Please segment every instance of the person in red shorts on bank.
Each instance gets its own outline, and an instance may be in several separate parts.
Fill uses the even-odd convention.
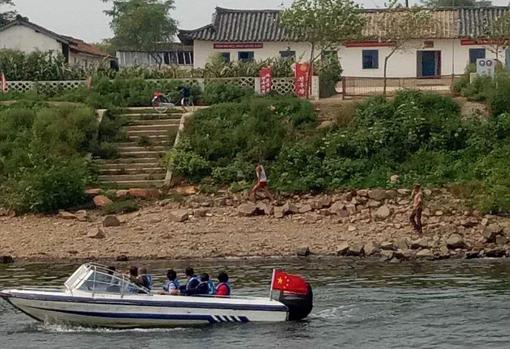
[[[256,195],[258,191],[262,191],[263,192],[268,196],[271,201],[274,201],[273,195],[271,193],[268,189],[268,178],[266,174],[265,170],[262,164],[258,163],[256,167],[257,183],[252,189],[250,193],[250,196],[255,203],[256,199]]]
[[[230,296],[231,292],[231,288],[228,282],[229,278],[228,275],[224,272],[220,272],[218,276],[218,280],[219,282],[216,287],[215,294],[217,296],[221,297],[225,297]]]

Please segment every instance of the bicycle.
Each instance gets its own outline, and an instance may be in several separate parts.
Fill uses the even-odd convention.
[[[168,109],[173,109],[177,107],[177,104],[172,102],[169,97],[168,97],[159,91],[155,91],[151,103],[155,111],[161,114],[167,113]],[[180,106],[184,112],[188,112],[187,107],[191,107],[192,111],[194,111],[194,107],[193,98],[189,92],[183,90],[182,88],[181,92],[181,96],[182,96],[178,102]]]

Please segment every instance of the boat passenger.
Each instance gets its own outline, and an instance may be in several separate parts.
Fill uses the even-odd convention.
[[[138,267],[136,266],[131,266],[129,270],[129,281],[137,285],[140,285],[138,277],[139,275]]]
[[[206,273],[205,273],[200,276],[200,283],[197,288],[197,294],[204,295],[214,295],[215,291],[214,283],[210,279],[208,274]]]
[[[176,272],[172,269],[171,269],[167,271],[167,282],[163,287],[165,294],[176,295],[180,294],[179,293],[180,285]]]
[[[153,285],[152,280],[152,276],[149,274],[148,273],[147,268],[143,267],[139,269],[140,270],[138,278],[139,284],[149,290],[152,290]]]
[[[226,272],[220,272],[218,276],[219,283],[216,287],[216,296],[230,296],[231,292],[231,288],[228,282],[229,278]]]
[[[200,283],[200,281],[196,275],[194,273],[194,269],[191,267],[189,267],[185,269],[185,274],[187,278],[187,282],[185,286],[181,286],[181,294],[189,296],[196,294],[197,288]]]

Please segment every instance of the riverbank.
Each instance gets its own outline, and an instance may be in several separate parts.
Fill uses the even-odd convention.
[[[435,259],[455,258],[500,257],[510,255],[510,219],[492,216],[482,216],[479,212],[470,210],[464,202],[443,189],[426,192],[426,208],[423,215],[424,233],[422,237],[413,232],[408,221],[410,212],[409,189],[394,190],[361,190],[354,192],[315,196],[309,195],[284,198],[275,206],[261,200],[257,205],[248,202],[241,194],[192,195],[183,198],[177,202],[167,199],[154,202],[137,212],[115,216],[103,216],[100,211],[62,212],[58,215],[48,216],[29,215],[17,217],[7,215],[0,218],[0,256],[12,256],[14,260],[40,261],[44,260],[139,259],[190,259],[213,258],[282,257],[315,255],[322,256],[340,255],[381,258],[387,260],[396,260],[420,258]]]

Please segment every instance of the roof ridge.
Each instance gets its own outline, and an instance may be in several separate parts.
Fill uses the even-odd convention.
[[[227,13],[240,12],[245,13],[264,12],[275,12],[280,13],[284,10],[276,9],[234,9],[230,8],[216,7],[216,13]]]

